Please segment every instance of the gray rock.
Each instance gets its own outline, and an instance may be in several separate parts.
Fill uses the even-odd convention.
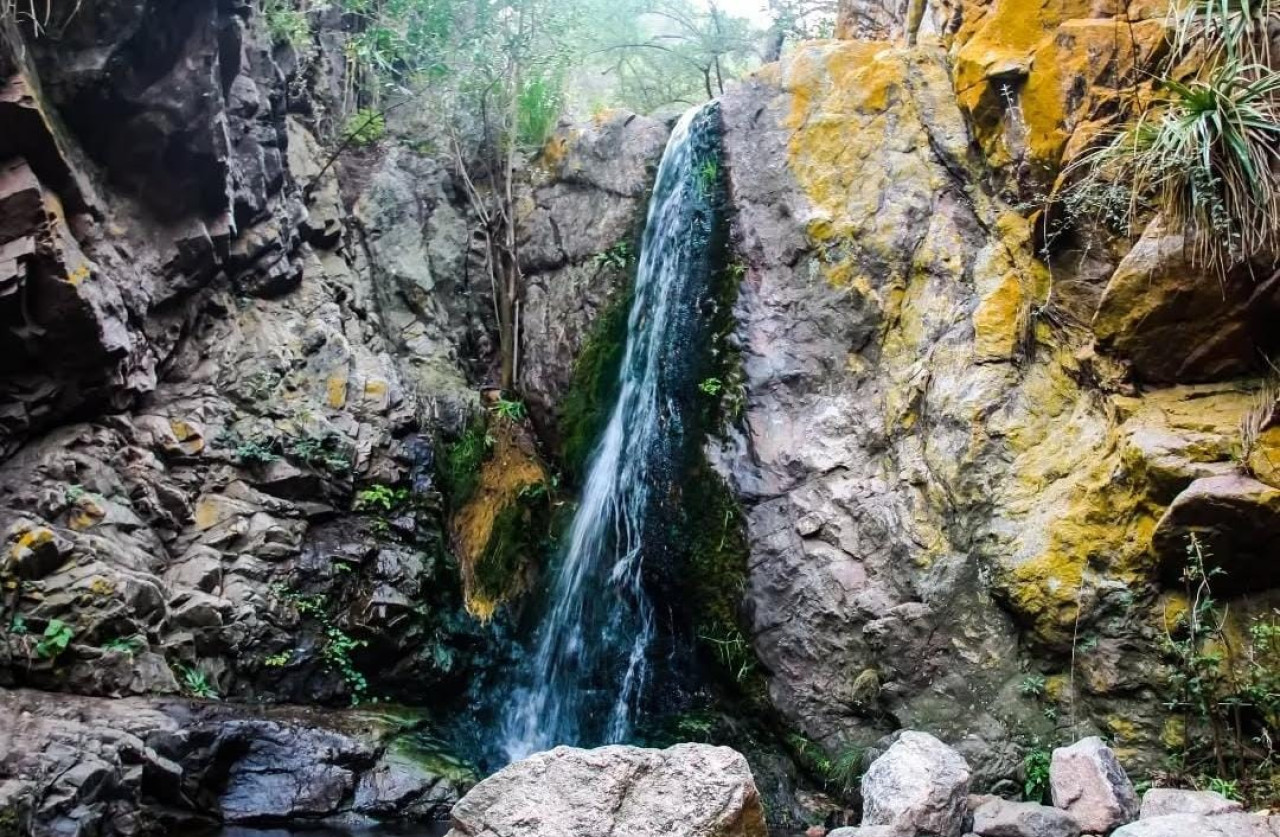
[[[1280,833],[1280,817],[1262,814],[1228,813],[1215,815],[1179,814],[1160,816],[1142,820],[1123,826],[1112,833],[1111,837],[1277,837]]]
[[[957,837],[963,832],[970,778],[969,766],[956,751],[926,733],[908,731],[903,733],[884,755],[874,761],[862,779],[863,824],[869,826],[888,826],[905,832]]]
[[[1070,813],[1085,831],[1099,833],[1108,832],[1137,818],[1139,811],[1139,803],[1131,782],[1112,751],[1100,738],[1090,736],[1070,746],[1053,750],[1050,769],[1050,784],[1054,805]]]
[[[592,750],[559,747],[510,765],[477,785],[453,808],[451,837],[486,834],[507,837],[608,837],[612,835],[647,837],[765,837],[764,812],[746,760],[730,748],[683,743],[663,751],[613,745]]]
[[[896,828],[889,826],[860,826],[837,828],[827,833],[827,837],[908,837],[905,833]]]
[[[992,800],[974,809],[972,831],[983,837],[1079,837],[1081,830],[1080,825],[1067,813],[1059,809],[1027,802],[1014,802],[1003,800]]]
[[[1241,803],[1227,798],[1215,792],[1164,788],[1151,788],[1143,795],[1140,812],[1140,819],[1146,819],[1177,814],[1189,814],[1205,816],[1239,812],[1244,809]]]

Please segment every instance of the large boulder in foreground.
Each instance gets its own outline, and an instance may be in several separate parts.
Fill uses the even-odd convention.
[[[516,762],[482,782],[453,807],[451,837],[605,837],[612,835],[647,837],[766,837],[767,832],[760,798],[745,758],[732,749],[698,744],[680,744],[665,750],[610,746],[590,750],[562,747]]]
[[[942,837],[958,837],[963,831],[971,772],[963,757],[935,737],[922,732],[908,731],[901,734],[885,753],[871,764],[862,780],[863,826],[888,826],[908,834],[927,834]]]
[[[1112,833],[1111,837],[1274,837],[1280,833],[1280,816],[1260,814],[1230,813],[1217,815],[1175,814],[1144,819],[1121,828]]]
[[[1243,808],[1241,803],[1227,798],[1215,792],[1165,788],[1151,788],[1143,796],[1140,813],[1140,819],[1147,819],[1178,814],[1188,814],[1204,816],[1242,812]]]
[[[978,807],[974,811],[972,831],[979,837],[1079,837],[1081,829],[1078,823],[1067,813],[1058,809],[1029,802],[1014,802],[1001,799],[994,799]]]
[[[1099,737],[1088,737],[1068,747],[1058,748],[1053,752],[1050,769],[1050,783],[1054,805],[1070,813],[1086,833],[1106,833],[1137,818],[1139,811],[1139,803],[1133,785],[1111,749]]]

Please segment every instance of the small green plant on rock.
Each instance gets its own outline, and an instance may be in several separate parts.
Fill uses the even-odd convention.
[[[598,267],[607,267],[622,270],[627,269],[634,260],[633,248],[629,242],[623,241],[614,245],[607,250],[597,254],[593,259],[593,263]]]
[[[25,636],[30,632],[24,616],[21,614],[15,614],[11,619],[9,625],[9,633],[15,636]]]
[[[1045,676],[1038,674],[1030,674],[1023,678],[1019,688],[1021,693],[1025,696],[1039,699],[1045,696],[1047,682]]]
[[[56,660],[69,646],[75,634],[74,630],[70,625],[59,619],[55,618],[49,621],[41,637],[36,646],[36,653],[39,658],[49,660]]]
[[[220,699],[216,689],[209,679],[208,674],[197,666],[187,666],[179,664],[176,668],[179,674],[183,690],[191,696],[199,699],[216,700]]]
[[[294,651],[290,650],[285,650],[263,658],[263,665],[272,668],[280,668],[286,666],[292,659]]]
[[[361,109],[350,116],[344,125],[342,133],[346,143],[357,147],[370,146],[382,139],[386,133],[386,126],[385,117],[382,112],[371,109]]]
[[[131,657],[146,645],[145,640],[138,636],[131,636],[129,637],[118,637],[108,641],[102,646],[104,650],[111,652],[121,652]]]
[[[1038,803],[1043,802],[1050,786],[1049,782],[1051,758],[1051,752],[1048,748],[1041,746],[1034,746],[1023,758],[1023,791],[1025,800]]]
[[[719,377],[710,377],[700,382],[698,386],[699,390],[703,393],[710,396],[717,397],[724,391],[724,383]]]
[[[527,414],[527,409],[523,402],[516,400],[509,400],[505,398],[500,398],[494,404],[491,409],[498,418],[513,422],[522,422],[525,418]]]
[[[407,498],[407,492],[402,489],[398,490],[382,484],[374,484],[356,494],[354,505],[355,511],[367,511],[379,509],[384,512],[389,513]]]

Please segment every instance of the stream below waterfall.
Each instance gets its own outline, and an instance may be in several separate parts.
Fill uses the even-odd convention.
[[[508,762],[562,744],[589,746],[629,741],[652,678],[653,646],[659,627],[645,581],[646,563],[664,538],[663,506],[673,497],[687,448],[687,397],[697,387],[695,377],[707,334],[700,308],[713,268],[710,255],[718,185],[719,113],[715,103],[689,110],[675,126],[659,166],[642,239],[615,402],[591,458],[580,500],[561,553],[550,574],[541,619],[500,721],[500,745]]]

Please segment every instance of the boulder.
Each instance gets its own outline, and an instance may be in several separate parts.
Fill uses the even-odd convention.
[[[1143,795],[1140,812],[1140,819],[1148,819],[1178,814],[1188,814],[1206,816],[1239,812],[1243,810],[1241,803],[1229,799],[1215,792],[1164,788],[1152,788]]]
[[[643,837],[765,837],[764,810],[745,758],[730,748],[684,743],[664,751],[615,745],[591,750],[560,747],[513,764],[480,783],[453,808],[451,837],[485,834],[506,837],[605,837],[610,834]]]
[[[826,837],[902,837],[903,833],[894,827],[888,826],[862,826],[860,827],[845,827],[835,829],[828,833]]]
[[[866,826],[888,826],[905,832],[957,837],[963,832],[970,778],[969,766],[956,751],[926,733],[907,731],[902,734],[885,753],[873,762],[862,779],[863,821]]]
[[[1050,782],[1054,805],[1070,813],[1086,832],[1103,833],[1137,819],[1139,804],[1132,784],[1110,748],[1098,737],[1088,737],[1070,746],[1056,749],[1051,757]]]
[[[1175,814],[1144,819],[1124,826],[1113,832],[1111,837],[1273,837],[1280,832],[1280,816],[1242,813],[1230,813],[1217,815]]]
[[[1080,826],[1071,815],[1059,809],[1028,802],[1014,802],[998,799],[984,804],[974,810],[973,831],[981,837],[1079,837],[1081,830]]]

